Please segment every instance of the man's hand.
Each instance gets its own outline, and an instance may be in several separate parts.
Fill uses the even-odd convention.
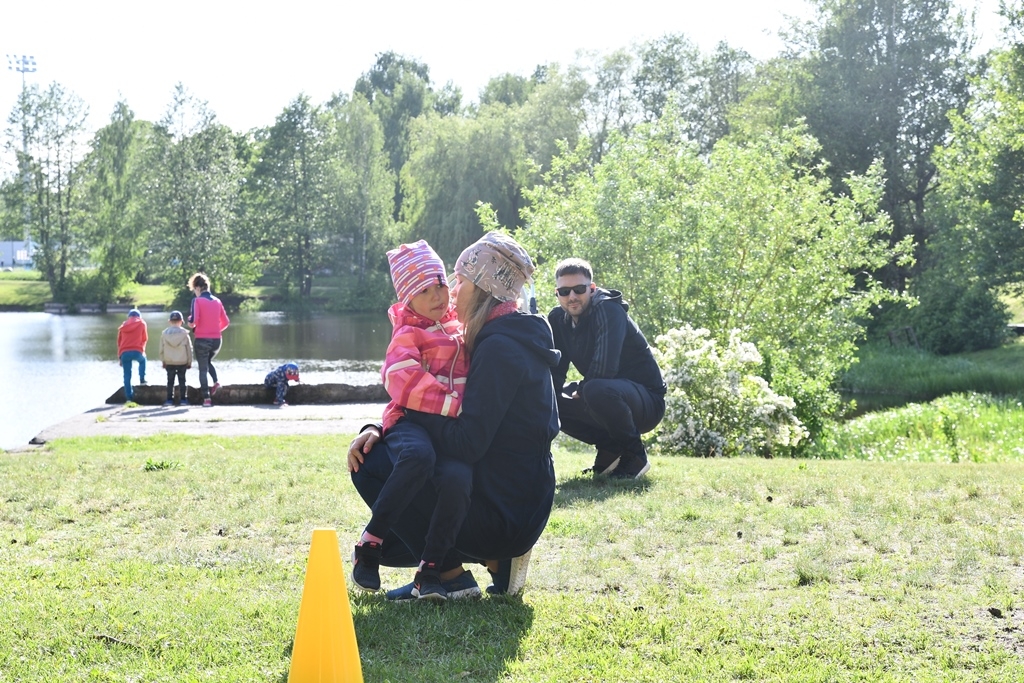
[[[357,436],[350,445],[347,457],[348,469],[352,472],[357,472],[364,461],[364,457],[381,438],[380,432],[374,428],[368,428]]]

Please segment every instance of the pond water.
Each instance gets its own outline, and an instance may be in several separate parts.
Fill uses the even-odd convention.
[[[44,313],[0,312],[0,450],[24,445],[45,428],[100,405],[122,385],[122,371],[117,362],[116,345],[117,328],[126,317],[122,314],[84,315],[56,315]],[[258,384],[270,370],[285,362],[298,362],[303,383],[342,383],[362,385],[380,382],[379,371],[392,329],[385,312],[378,314],[319,314],[299,316],[281,313],[234,313],[225,334],[222,349],[215,362],[222,384]],[[149,329],[147,382],[163,386],[167,377],[159,362],[159,336],[167,324],[167,313],[142,313]],[[195,366],[187,374],[188,385],[198,387],[198,372]]]

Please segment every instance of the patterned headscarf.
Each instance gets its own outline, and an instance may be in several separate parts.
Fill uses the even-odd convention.
[[[515,240],[500,232],[489,232],[463,251],[458,258],[455,265],[455,273],[462,276],[488,292],[499,301],[505,302],[517,299],[525,283],[531,276],[534,271],[534,266],[528,254]]]

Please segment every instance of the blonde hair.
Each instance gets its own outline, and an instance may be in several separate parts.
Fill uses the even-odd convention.
[[[460,283],[460,287],[472,286],[472,293],[469,303],[468,319],[464,324],[464,337],[467,350],[472,352],[476,337],[485,323],[486,323],[493,308],[501,303],[498,299],[493,296],[486,290],[475,285],[469,279],[465,279]]]

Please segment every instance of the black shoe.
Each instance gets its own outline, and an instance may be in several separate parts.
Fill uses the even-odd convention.
[[[646,451],[642,444],[638,442],[638,448],[634,448],[624,454],[618,465],[609,477],[616,479],[638,479],[645,475],[650,469],[650,464],[647,457]]]
[[[439,602],[447,601],[448,595],[447,591],[442,584],[439,573],[435,564],[431,563],[426,563],[421,570],[416,572],[414,579],[412,593],[417,599]]]
[[[379,571],[381,552],[381,544],[373,542],[361,542],[355,546],[353,557],[354,564],[352,574],[353,581],[358,588],[368,591],[378,591],[381,586]]]
[[[591,468],[583,470],[584,474],[591,473],[595,476],[606,475],[610,475],[620,465],[623,453],[614,450],[598,448],[594,464]]]

